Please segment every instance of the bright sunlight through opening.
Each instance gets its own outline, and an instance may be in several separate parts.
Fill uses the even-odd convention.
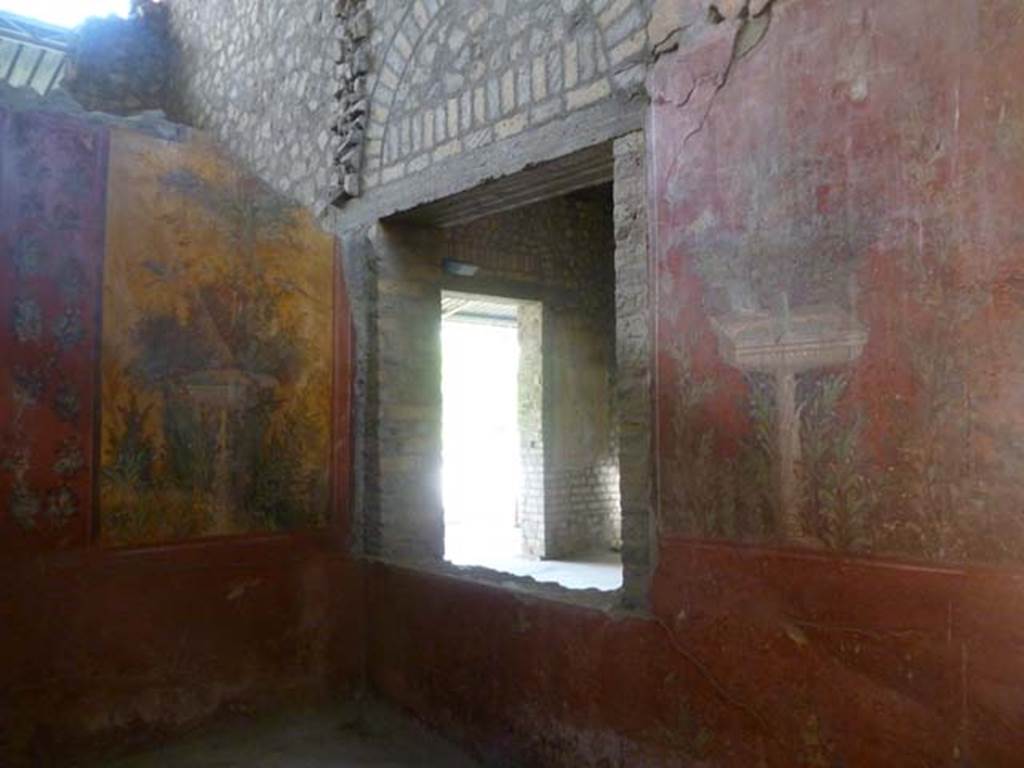
[[[76,27],[90,17],[96,16],[103,17],[110,15],[127,16],[130,11],[131,0],[0,0],[0,11],[10,12],[28,18],[66,28]]]
[[[445,548],[447,558],[458,565],[498,561],[519,555],[520,535],[516,525],[516,507],[519,484],[519,437],[517,423],[517,386],[519,351],[516,327],[450,321],[443,323],[444,470]]]
[[[535,445],[531,430],[542,429],[543,395],[529,368],[520,377],[520,364],[539,365],[541,354],[540,326],[524,322],[524,313],[540,311],[536,302],[445,292],[442,298],[443,494],[446,560],[458,566],[477,566],[577,589],[617,590],[622,584],[621,558],[615,551],[584,553],[572,560],[543,559],[527,554],[526,538],[544,534],[537,519],[528,524],[524,495],[544,493],[544,488],[536,488],[537,478],[525,483],[523,444]]]

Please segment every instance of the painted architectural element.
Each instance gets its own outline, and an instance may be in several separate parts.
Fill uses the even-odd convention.
[[[687,537],[758,541],[935,561],[1024,562],[1024,426],[1020,405],[1024,300],[1018,286],[1023,268],[1020,221],[1011,201],[1021,199],[1024,104],[1013,86],[978,69],[987,56],[1018,60],[1012,37],[1024,22],[1016,3],[992,3],[983,10],[958,6],[958,21],[932,39],[900,34],[911,26],[911,7],[885,19],[871,9],[829,27],[827,69],[814,74],[831,84],[826,96],[801,78],[802,54],[771,33],[736,60],[733,36],[722,33],[661,69],[652,82],[654,107],[658,356],[659,482],[662,531]],[[793,36],[817,34],[822,2],[778,7],[772,26]],[[910,68],[939,43],[948,54],[924,78],[911,84],[890,81],[878,73]],[[984,96],[949,89],[961,74],[985,85]]]
[[[209,145],[197,139],[179,145],[124,131],[113,132],[107,262],[104,283],[101,536],[108,543],[148,542],[189,537],[294,529],[323,523],[328,512],[331,414],[332,276],[333,241],[311,225],[307,216],[255,180],[240,175]]]

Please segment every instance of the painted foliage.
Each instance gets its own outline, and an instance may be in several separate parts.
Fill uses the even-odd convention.
[[[102,129],[56,114],[0,111],[0,412],[0,549],[82,545],[89,538],[93,493],[93,446],[98,294],[104,232],[104,172],[106,160],[106,133]]]
[[[811,0],[778,7],[713,41],[660,71],[653,85],[654,187],[656,208],[660,485],[663,530],[688,536],[775,541],[831,549],[954,561],[1021,562],[1024,555],[1024,234],[1016,204],[1024,195],[1024,98],[1010,73],[1023,67],[1024,12],[1019,2],[957,3],[942,30],[918,31],[919,3],[862,2],[825,30],[813,21],[825,12],[840,14],[843,3]],[[890,75],[903,70],[924,73],[912,82]]]
[[[319,231],[308,217],[254,179],[241,175],[202,138],[178,144],[117,130],[112,136],[107,262],[103,294],[101,537],[107,543],[151,542],[199,536],[296,529],[324,523],[329,503],[333,240]]]

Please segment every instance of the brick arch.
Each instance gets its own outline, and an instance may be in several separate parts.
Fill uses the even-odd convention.
[[[397,161],[385,157],[390,141],[398,141],[390,133],[401,129],[393,124],[396,97],[416,67],[415,59],[422,42],[447,15],[453,0],[422,0],[409,4],[377,65],[378,69],[371,94],[371,109],[368,136],[366,176],[368,186],[375,186],[382,172],[386,173],[389,167],[408,159],[408,154],[400,156]],[[642,10],[643,3],[639,0],[585,0],[576,5],[570,5],[570,0],[553,4],[563,19],[578,8],[586,12],[588,20],[596,31],[601,66],[597,76],[588,81],[608,80],[611,68],[611,47],[646,27],[646,17]],[[616,39],[609,41],[609,35],[614,35]],[[468,45],[468,38],[461,47]]]

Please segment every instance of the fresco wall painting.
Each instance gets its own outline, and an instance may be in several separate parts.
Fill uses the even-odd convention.
[[[78,764],[116,743],[155,741],[228,711],[250,710],[287,696],[319,701],[326,686],[341,697],[362,685],[363,576],[337,536],[305,532],[327,518],[332,372],[337,382],[336,476],[349,477],[349,317],[341,275],[332,283],[333,242],[307,219],[240,174],[200,136],[147,119],[119,122],[96,114],[23,111],[17,103],[0,111],[0,660],[0,766]],[[347,481],[338,480],[334,524],[347,526]],[[211,546],[184,539],[231,532]],[[340,352],[332,357],[332,332],[337,334]],[[338,314],[332,319],[332,290],[337,292]],[[182,546],[142,546],[175,540]]]
[[[827,2],[810,0],[776,9],[773,27],[788,28],[791,36],[827,34],[833,52],[826,71],[804,72],[801,46],[783,46],[770,34],[736,64],[728,88],[713,87],[732,50],[723,43],[691,53],[655,80],[655,197],[657,204],[661,523],[664,534],[766,542],[934,561],[1024,563],[1024,306],[1024,230],[1012,203],[1024,195],[1024,100],[1004,73],[1024,64],[1014,40],[1024,27],[1018,3],[957,7],[958,21],[929,36],[913,31],[912,6],[882,13],[872,4],[827,29],[812,27]],[[913,68],[937,51],[942,54],[926,76],[909,83],[880,73]],[[985,88],[957,87],[983,78]]]
[[[304,528],[325,523],[330,500],[334,240],[319,231],[306,215],[257,181],[239,174],[212,146],[195,137],[186,144],[173,144],[119,129],[112,136],[109,235],[103,302],[101,534],[103,542],[120,544]]]
[[[0,111],[0,386],[0,549],[80,546],[88,541],[91,533],[94,411],[96,390],[97,300],[103,248],[106,151],[105,131],[59,115]]]

